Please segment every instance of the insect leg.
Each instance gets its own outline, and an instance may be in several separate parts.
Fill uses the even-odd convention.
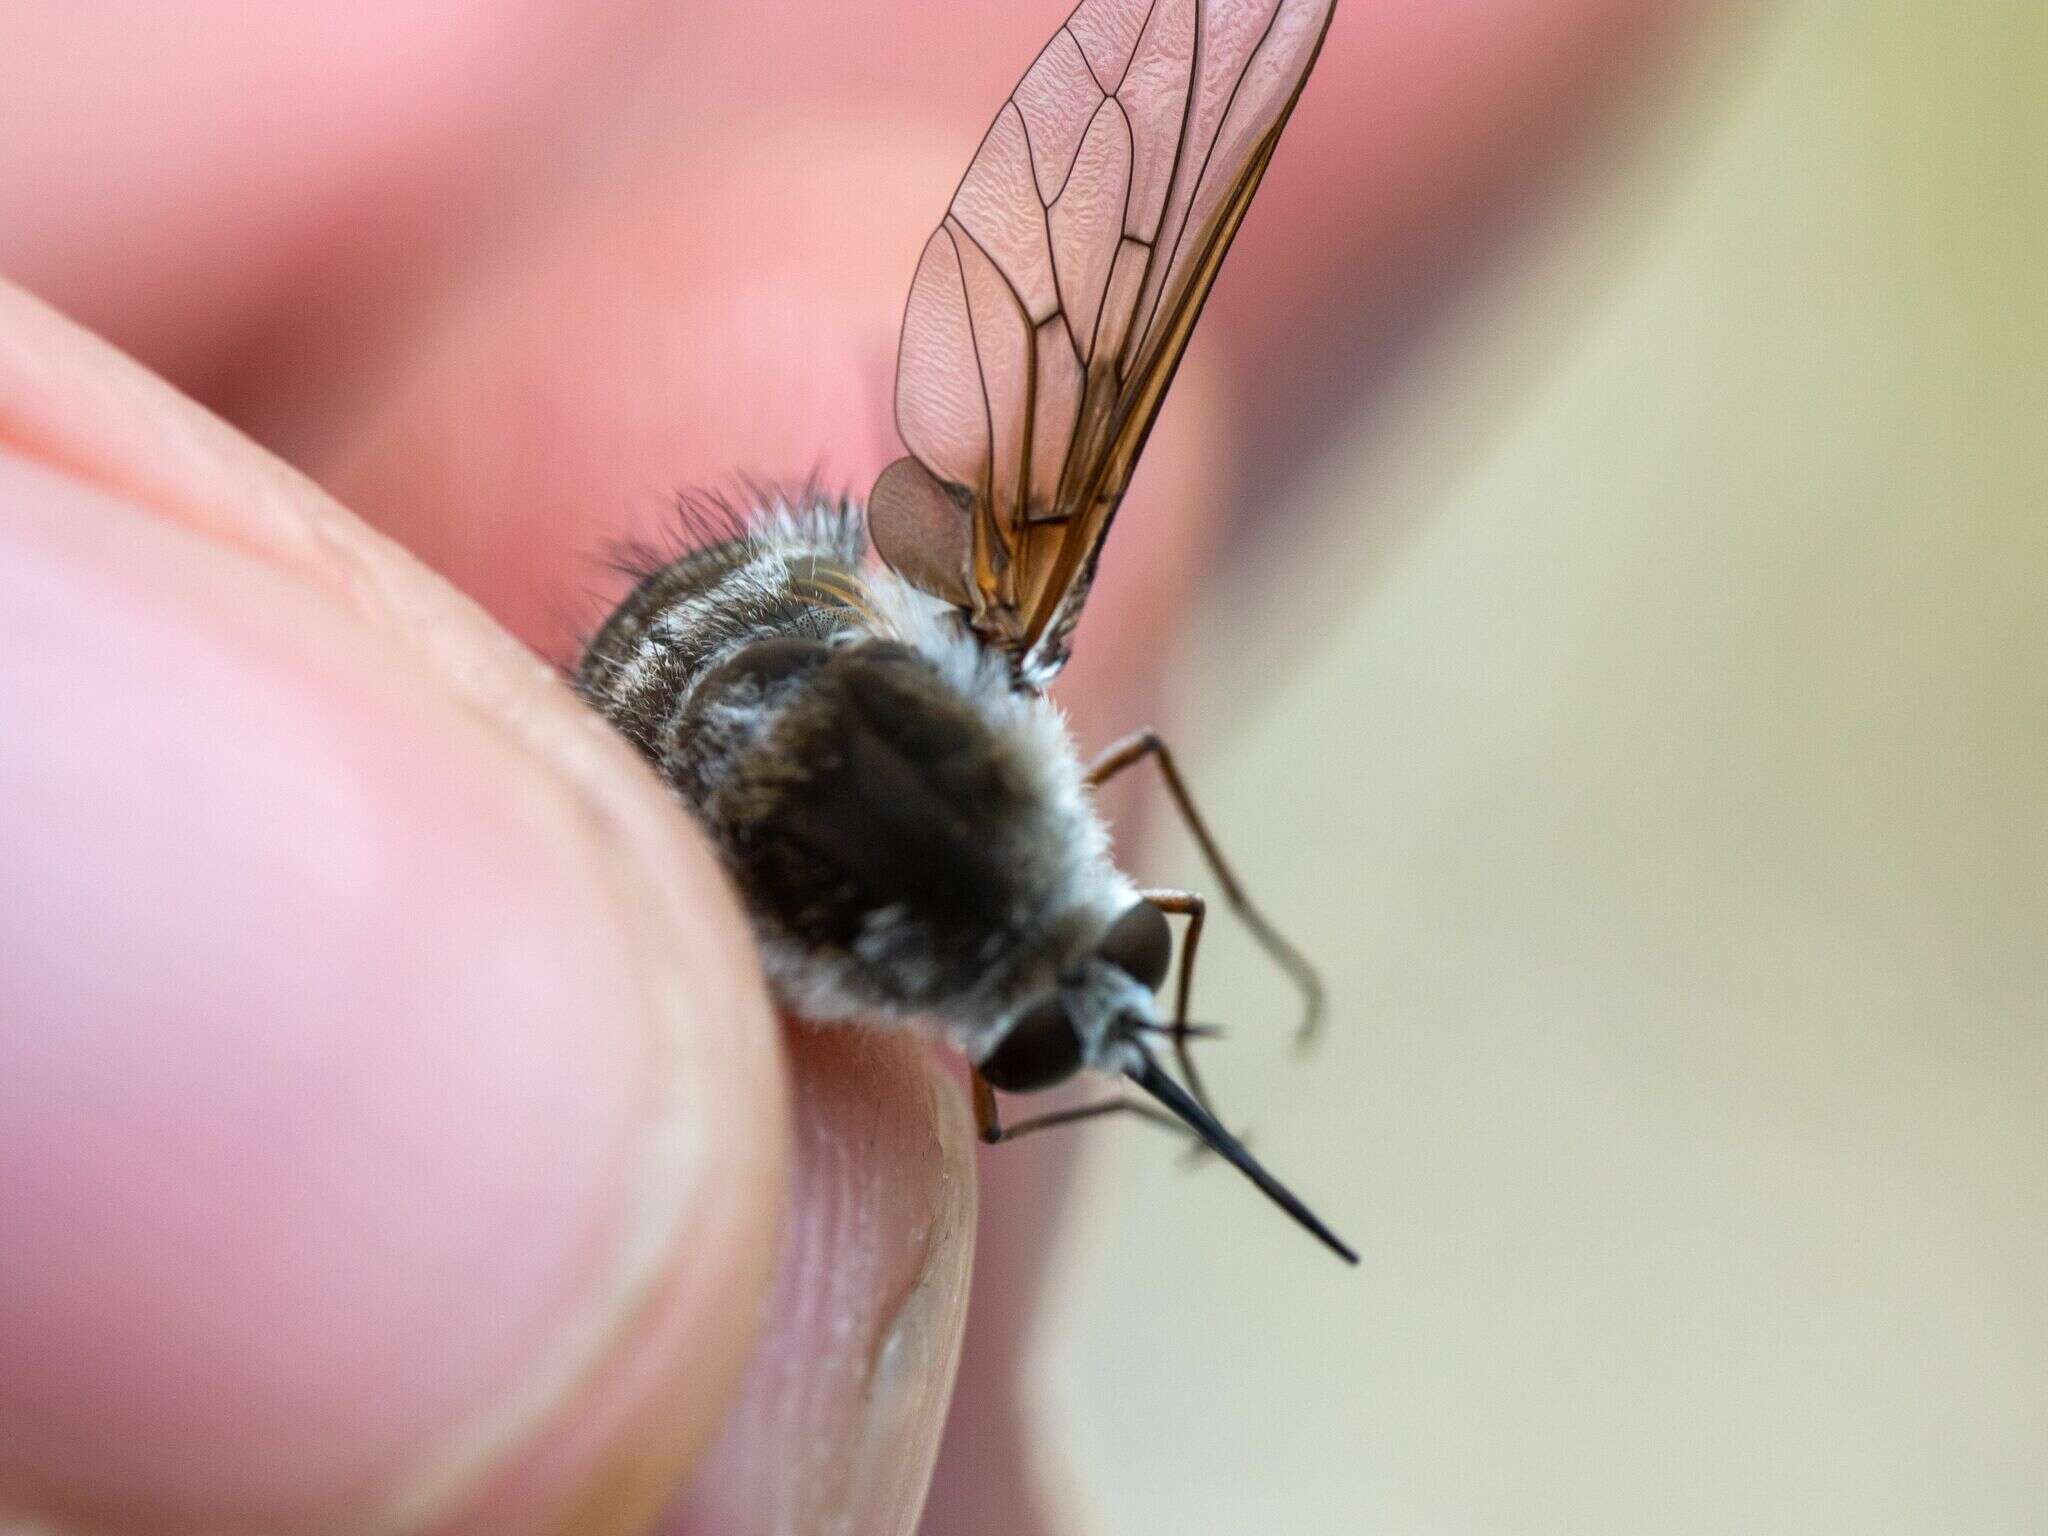
[[[1213,1116],[1218,1112],[1209,1100],[1190,1048],[1191,1033],[1187,1028],[1194,964],[1206,917],[1206,899],[1198,893],[1174,890],[1143,890],[1137,894],[1164,913],[1187,916],[1188,920],[1181,947],[1174,1014],[1168,1029],[1182,1074],[1193,1096]]]
[[[1189,1134],[1187,1126],[1137,1100],[1116,1098],[1047,1113],[1020,1121],[1006,1127],[1001,1123],[994,1091],[977,1071],[972,1078],[973,1100],[978,1132],[983,1143],[994,1145],[1013,1140],[1036,1131],[1120,1112],[1129,1112],[1182,1135]]]
[[[1321,1022],[1324,999],[1323,983],[1314,967],[1258,910],[1230,867],[1195,804],[1171,752],[1157,732],[1148,728],[1111,745],[1088,768],[1085,781],[1092,787],[1106,783],[1127,768],[1147,758],[1156,758],[1167,789],[1231,908],[1276,965],[1288,975],[1303,995],[1304,1013],[1296,1040],[1304,1043],[1314,1036]]]

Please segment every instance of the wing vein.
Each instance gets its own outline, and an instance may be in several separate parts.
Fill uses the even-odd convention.
[[[1063,35],[1067,38],[1081,58],[1084,67],[1087,71],[1099,95],[1105,96],[1110,94],[1104,87],[1100,78],[1079,39],[1071,30],[1071,12],[1068,23],[1063,23],[1054,40]]]
[[[973,306],[967,290],[966,264],[961,257],[958,238],[954,231],[953,221],[949,220],[946,232],[953,247],[956,270],[960,273],[961,303],[974,353],[985,422],[987,454],[982,471],[984,485],[976,488],[977,495],[986,502],[992,492],[992,476],[995,453],[995,433],[992,403],[981,353],[981,343],[974,319]]]
[[[1182,212],[1180,228],[1176,232],[1172,249],[1167,259],[1159,289],[1153,296],[1152,308],[1140,330],[1148,332],[1165,296],[1196,203],[1200,196],[1217,144],[1220,140],[1239,92],[1253,65],[1266,45],[1281,14],[1286,8],[1288,0],[1278,0],[1255,44],[1247,53],[1216,120],[1216,131],[1203,153],[1202,164],[1192,184],[1187,206]],[[1257,164],[1258,158],[1256,150],[1249,164]]]
[[[1024,368],[1025,404],[1022,436],[1024,457],[1018,467],[1018,500],[1013,512],[1013,526],[1021,527],[1025,518],[1025,505],[1028,494],[1029,462],[1033,407],[1035,398],[1036,328],[1028,306],[1009,275],[973,232],[960,225],[960,230],[982,255],[1001,280],[1021,321],[1028,348]],[[991,416],[989,451],[991,485],[988,493],[993,496],[993,468],[998,450]],[[979,334],[973,328],[971,304],[969,310],[970,331],[976,336],[977,364],[981,368]],[[982,373],[985,407],[990,400],[985,371]]]
[[[1107,93],[1113,95],[1121,91],[1129,76],[1129,72],[1157,9],[1158,0],[1150,0],[1144,21],[1137,27],[1130,56],[1126,58],[1123,69],[1120,73],[1115,92]]]
[[[1123,103],[1112,95],[1107,100],[1114,104],[1121,119],[1132,151],[1123,180],[1121,207],[1114,225],[1119,248],[1124,240],[1135,238],[1123,233],[1128,219],[1135,167],[1135,131]],[[1110,298],[1105,277],[1105,289],[1097,310],[1087,352],[1079,354],[1085,371],[1092,368]],[[1114,253],[1111,254],[1111,276],[1114,271]]]
[[[1208,8],[1201,0],[1195,0],[1193,34],[1186,88],[1182,103],[1181,123],[1163,200],[1160,205],[1162,221],[1170,208],[1186,161],[1196,93],[1200,82]],[[1145,328],[1136,323],[1135,305],[1140,302],[1149,285],[1165,232],[1163,227],[1155,231],[1138,284],[1131,326],[1127,329],[1124,350],[1134,363],[1142,345]],[[1119,381],[1129,376],[1121,358],[1114,360]],[[1162,290],[1170,270],[1170,265],[1161,278]]]

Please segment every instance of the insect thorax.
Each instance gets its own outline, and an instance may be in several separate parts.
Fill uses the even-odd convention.
[[[661,770],[710,833],[748,906],[772,980],[788,1006],[812,1018],[934,1016],[971,1052],[1021,999],[1043,992],[1082,958],[1134,892],[1114,866],[1062,720],[1041,694],[1014,686],[1008,661],[970,636],[952,609],[865,562],[866,538],[856,509],[817,505],[772,507],[739,531],[649,569],[588,645],[577,687]]]

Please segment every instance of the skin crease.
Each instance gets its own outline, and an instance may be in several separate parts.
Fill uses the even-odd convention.
[[[598,612],[606,538],[657,525],[670,488],[817,467],[858,490],[891,455],[887,384],[910,265],[994,107],[1051,28],[1054,12],[909,0],[848,16],[810,5],[484,3],[259,6],[81,7],[29,0],[0,63],[0,208],[0,268],[308,468],[338,502],[77,327],[0,289],[1,843],[45,900],[7,919],[0,1015],[42,1025],[0,1034],[0,1296],[0,1511],[111,1530],[908,1531],[930,1478],[924,1531],[1026,1536],[1044,1526],[1014,1390],[1072,1139],[990,1153],[976,1251],[973,1142],[953,1078],[908,1038],[777,1030],[717,869],[658,785],[512,638],[557,659]],[[1166,640],[1217,529],[1235,389],[1314,376],[1316,316],[1387,300],[1375,279],[1549,153],[1681,12],[1646,0],[1501,0],[1432,7],[1348,0],[1147,454],[1060,694],[1086,747],[1147,721]],[[904,100],[902,58],[949,60]],[[100,683],[53,688],[55,654]]]

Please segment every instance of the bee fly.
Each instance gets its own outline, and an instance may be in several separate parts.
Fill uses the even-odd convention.
[[[1085,771],[1045,687],[1063,665],[1104,538],[1202,305],[1320,47],[1334,0],[1083,0],[1034,61],[983,140],[915,271],[900,336],[895,417],[908,454],[882,471],[863,509],[816,495],[761,499],[723,536],[647,572],[586,648],[577,687],[676,787],[712,837],[746,903],[773,987],[793,1012],[818,1020],[915,1021],[936,1029],[973,1063],[976,1116],[987,1142],[1115,1110],[1165,1118],[1151,1103],[1121,1096],[1002,1127],[995,1094],[1045,1090],[1084,1070],[1128,1080],[1349,1263],[1357,1256],[1217,1122],[1190,1055],[1189,972],[1205,908],[1193,893],[1138,891],[1113,862],[1091,792],[1118,771],[1152,758],[1234,907],[1307,992],[1312,1027],[1318,998],[1314,974],[1244,899],[1156,735],[1133,736]],[[1188,918],[1173,1019],[1156,1002],[1172,963],[1169,912]],[[1161,1066],[1160,1044],[1171,1043],[1187,1086]]]

